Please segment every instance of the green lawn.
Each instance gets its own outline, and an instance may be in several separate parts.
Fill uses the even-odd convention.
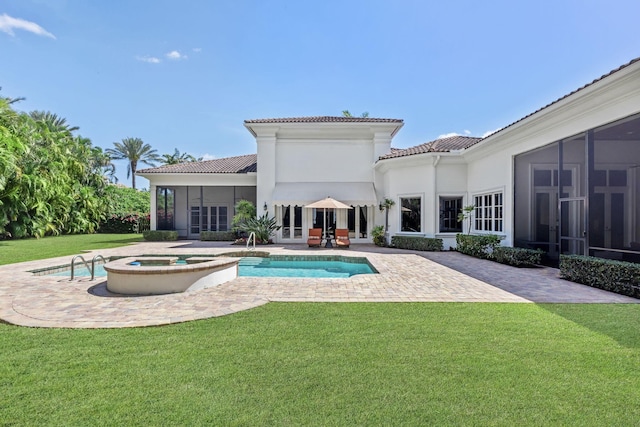
[[[0,241],[0,265],[10,264],[14,263],[69,255],[80,254],[80,250],[90,250],[114,248],[143,240],[141,234],[88,234],[86,235],[68,235],[35,239],[11,240]]]
[[[0,324],[0,424],[5,425],[502,425],[544,425],[611,426],[638,425],[640,416],[640,305],[535,304],[387,303],[272,303],[252,310],[219,318],[160,327],[114,330],[79,330],[33,329]]]

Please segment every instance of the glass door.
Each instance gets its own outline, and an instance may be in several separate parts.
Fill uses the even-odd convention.
[[[574,199],[560,199],[560,250],[562,254],[586,255],[586,247],[587,227],[585,219],[585,202],[584,198],[578,198]]]

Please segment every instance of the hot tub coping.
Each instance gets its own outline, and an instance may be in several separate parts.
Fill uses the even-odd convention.
[[[155,257],[133,256],[110,261],[104,265],[104,269],[108,272],[133,275],[146,275],[194,272],[205,270],[218,271],[238,264],[239,258],[192,257],[187,260],[187,264],[181,265],[174,264],[179,259],[176,257]],[[174,262],[166,265],[130,265],[130,263],[138,261],[149,261],[158,262],[159,260],[164,261],[166,259]],[[191,263],[188,260],[194,261],[194,258],[201,262]]]

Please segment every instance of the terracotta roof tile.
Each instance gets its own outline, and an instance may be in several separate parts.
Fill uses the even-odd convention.
[[[412,155],[437,152],[448,152],[455,150],[465,149],[475,144],[481,140],[481,138],[458,135],[446,138],[443,138],[432,141],[416,146],[403,149],[396,149],[392,148],[390,153],[380,157],[381,160],[385,159],[409,156]]]
[[[179,164],[163,166],[138,170],[136,174],[172,173],[235,173],[239,174],[242,173],[257,172],[257,154],[246,155],[196,162],[188,162]]]
[[[274,118],[272,118],[249,120],[244,121],[245,124],[271,123],[338,123],[342,122],[347,123],[403,123],[403,119],[396,119],[360,117],[329,116],[328,116],[313,116],[309,117]]]

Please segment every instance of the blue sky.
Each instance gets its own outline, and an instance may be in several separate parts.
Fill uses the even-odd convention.
[[[255,153],[255,141],[243,125],[244,119],[341,114],[346,108],[356,116],[367,110],[371,117],[402,118],[406,124],[393,141],[398,149],[420,144],[450,133],[480,136],[509,124],[640,55],[639,1],[544,0],[535,2],[497,1],[376,1],[182,0],[89,1],[81,0],[0,0],[0,96],[27,98],[16,106],[23,111],[48,110],[65,118],[97,146],[108,148],[125,137],[141,137],[161,154],[179,151],[212,158]],[[125,163],[116,163],[120,182],[128,185]],[[137,187],[148,187],[148,180],[138,179]]]

